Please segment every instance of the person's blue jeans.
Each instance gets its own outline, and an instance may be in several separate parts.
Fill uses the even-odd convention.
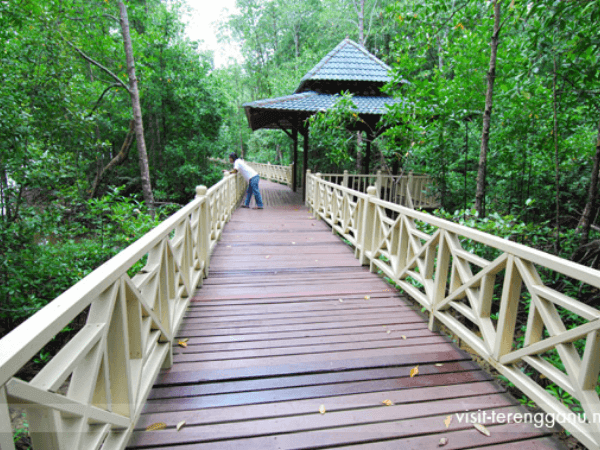
[[[247,195],[245,205],[247,207],[249,206],[252,195],[254,195],[256,202],[258,208],[263,208],[262,198],[259,189],[259,182],[261,176],[257,175],[250,179],[247,191]]]

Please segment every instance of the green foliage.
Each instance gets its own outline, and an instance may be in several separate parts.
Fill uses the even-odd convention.
[[[0,274],[2,282],[0,286],[0,323],[4,334],[33,314],[107,260],[145,234],[167,215],[172,212],[172,207],[162,207],[154,220],[147,212],[145,206],[134,198],[124,197],[116,189],[106,196],[75,205],[70,210],[55,205],[44,209],[27,208],[22,214],[20,222],[1,225],[3,259]]]
[[[355,160],[352,155],[356,153],[356,134],[351,131],[361,121],[356,112],[357,108],[352,99],[352,95],[348,92],[342,92],[332,108],[309,117],[309,124],[311,148],[317,159],[311,158],[312,164],[319,166],[321,171],[327,172],[331,171],[322,167],[333,166],[338,172],[348,167]],[[319,159],[318,155],[322,155]]]

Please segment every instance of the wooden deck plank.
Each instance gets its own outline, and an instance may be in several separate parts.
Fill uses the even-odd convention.
[[[132,449],[250,449],[335,448],[411,449],[438,448],[439,438],[448,437],[446,448],[468,448],[513,449],[516,445],[539,449],[562,448],[549,437],[551,432],[528,424],[509,424],[488,420],[491,437],[484,436],[467,423],[455,419],[464,411],[524,412],[522,407],[446,337],[428,330],[426,322],[413,305],[404,301],[396,290],[358,263],[351,248],[341,242],[324,222],[316,220],[301,203],[300,196],[275,183],[260,182],[266,210],[239,209],[232,216],[210,261],[210,276],[194,296],[177,336],[189,339],[185,348],[174,347],[174,366],[160,373],[128,446]],[[148,433],[145,428],[155,422],[166,422],[167,429]],[[450,414],[455,418],[448,428],[444,422]],[[419,366],[419,375],[411,376],[413,367]],[[175,428],[182,420],[186,423],[179,432]],[[392,400],[393,406],[382,405],[383,400]],[[321,415],[319,405],[325,405],[327,412]]]

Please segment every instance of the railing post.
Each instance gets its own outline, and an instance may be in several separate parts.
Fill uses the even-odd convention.
[[[369,264],[369,255],[366,254],[372,252],[373,241],[375,214],[375,206],[371,200],[376,198],[377,191],[374,186],[369,186],[367,189],[367,196],[364,201],[365,203],[363,208],[363,212],[361,220],[361,226],[357,246],[359,258],[361,265],[365,265]]]
[[[0,449],[15,450],[13,435],[13,432],[5,386],[0,386]]]
[[[212,229],[211,220],[211,211],[209,199],[207,197],[207,187],[203,185],[196,187],[196,198],[203,198],[206,200],[198,207],[200,208],[198,216],[197,247],[197,251],[200,268],[204,269],[203,276],[204,278],[208,277],[209,264],[211,241],[211,233]],[[201,277],[200,283],[202,283],[202,279]]]
[[[348,170],[344,170],[343,175],[343,177],[342,186],[348,188]]]
[[[311,174],[311,170],[309,168],[306,172],[306,187],[305,185],[306,192],[304,193],[305,201],[312,210],[314,214],[314,183],[312,180],[309,184],[309,179]]]
[[[315,176],[315,183],[313,184],[314,198],[314,204],[313,211],[318,219],[319,216],[321,203],[321,188],[320,181],[322,181],[322,174],[320,173],[316,173]]]

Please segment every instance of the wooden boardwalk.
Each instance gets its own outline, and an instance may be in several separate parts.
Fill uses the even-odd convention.
[[[263,211],[239,209],[234,213],[211,260],[209,277],[195,296],[178,335],[189,339],[187,348],[176,347],[173,367],[160,373],[128,448],[211,449],[283,449],[316,448],[389,449],[481,448],[500,449],[561,449],[548,429],[498,420],[498,415],[526,411],[446,337],[429,331],[423,318],[384,281],[359,264],[350,248],[334,235],[325,223],[312,218],[299,195],[276,183],[260,182],[266,207]],[[458,416],[467,410],[478,413],[491,435],[487,437]],[[157,431],[144,431],[150,424],[164,422],[169,428]],[[447,438],[447,445],[438,447],[441,438]],[[409,374],[418,365],[418,376]],[[179,432],[175,426],[185,421]]]

